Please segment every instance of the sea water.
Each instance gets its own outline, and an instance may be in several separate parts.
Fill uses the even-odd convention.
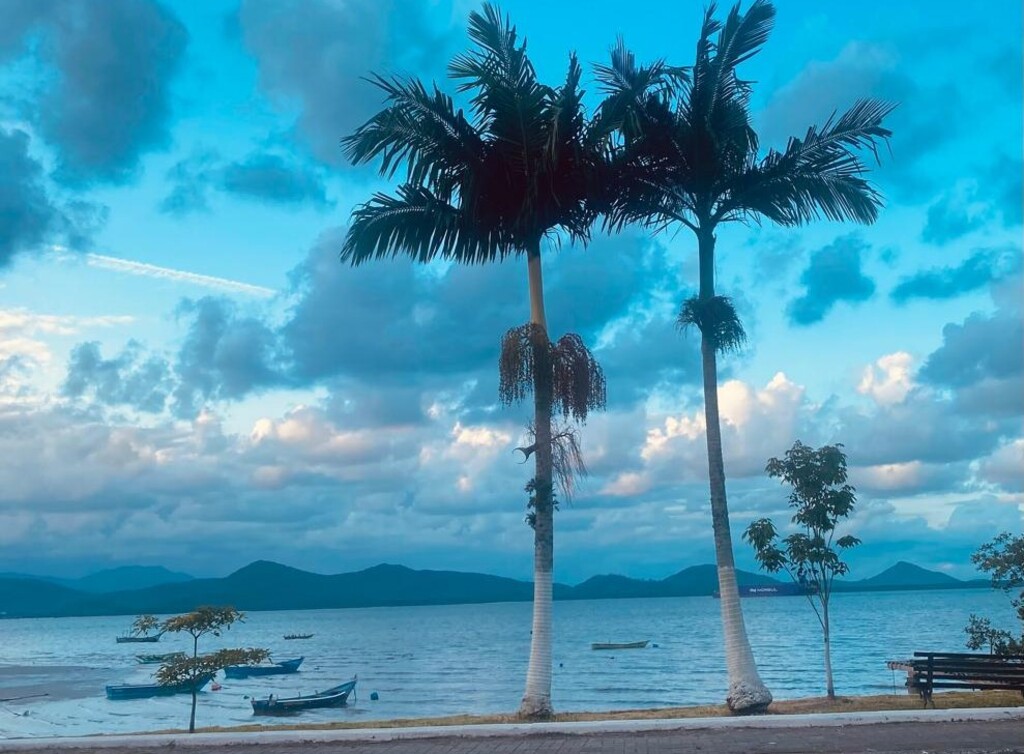
[[[200,693],[197,726],[236,725],[254,722],[248,698],[308,694],[358,676],[357,696],[348,707],[305,712],[301,721],[354,721],[515,711],[521,695],[529,652],[531,603],[491,604],[250,613],[244,623],[200,643],[201,652],[223,647],[265,647],[279,660],[305,656],[298,674],[239,680],[218,679],[221,688]],[[718,601],[709,597],[555,602],[553,704],[558,711],[607,710],[715,703],[722,701],[727,686]],[[0,698],[40,692],[49,696],[0,704],[0,738],[148,731],[187,726],[190,699],[187,695],[130,701],[106,700],[104,684],[151,682],[154,666],[137,665],[134,655],[191,650],[190,637],[167,635],[153,644],[115,644],[133,617],[0,620]],[[915,651],[964,651],[964,627],[971,612],[992,617],[997,625],[1012,627],[1015,620],[1006,595],[985,589],[838,594],[832,600],[833,664],[837,694],[903,693],[904,675],[887,670],[886,659],[908,658]],[[743,600],[748,631],[761,674],[778,700],[824,694],[820,625],[804,597],[770,597]],[[592,651],[590,642],[627,642],[650,640],[643,650]],[[284,634],[313,633],[312,639],[285,641]],[[270,725],[282,719],[258,718]]]

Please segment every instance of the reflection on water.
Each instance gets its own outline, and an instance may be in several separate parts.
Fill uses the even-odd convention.
[[[356,701],[348,709],[309,711],[303,721],[360,720],[512,711],[518,706],[528,658],[531,604],[502,604],[251,613],[247,622],[201,644],[201,651],[226,646],[267,647],[278,660],[303,655],[306,659],[298,675],[221,681],[222,690],[203,692],[197,714],[198,726],[252,723],[248,696],[308,694],[359,675]],[[605,600],[555,603],[554,702],[557,710],[604,710],[720,702],[726,683],[717,601],[707,597],[667,599]],[[31,666],[34,689],[49,684],[50,697],[0,705],[0,737],[67,735],[179,728],[187,723],[188,697],[112,702],[105,699],[103,683],[148,682],[154,667],[136,665],[134,654],[191,649],[183,637],[166,636],[156,645],[117,645],[114,640],[127,620],[122,617],[0,620],[0,699],[25,686],[13,666]],[[963,651],[963,628],[971,612],[990,614],[1004,625],[1012,625],[1012,612],[1003,594],[982,590],[835,595],[833,602],[833,660],[838,694],[892,692],[894,679],[884,660],[908,656],[915,650]],[[748,630],[763,677],[778,699],[822,694],[821,632],[807,601],[799,597],[745,599]],[[594,652],[590,642],[645,640],[657,645],[641,650]],[[315,633],[309,640],[283,641],[288,633]],[[368,701],[374,690],[380,701]]]

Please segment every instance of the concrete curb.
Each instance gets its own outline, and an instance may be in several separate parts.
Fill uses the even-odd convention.
[[[12,740],[0,743],[0,751],[38,751],[88,749],[95,748],[132,750],[142,747],[197,748],[213,744],[221,746],[262,744],[275,745],[342,742],[384,742],[409,739],[510,737],[551,734],[569,735],[682,730],[807,728],[918,722],[948,722],[1024,720],[1024,707],[1001,708],[806,714],[645,720],[611,720],[603,721],[408,727],[404,728],[367,728],[332,730],[289,730],[246,733],[144,734]]]

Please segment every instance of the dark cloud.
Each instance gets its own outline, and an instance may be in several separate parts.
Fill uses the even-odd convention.
[[[790,303],[787,310],[790,322],[796,325],[808,325],[821,321],[838,302],[843,301],[854,303],[865,301],[874,294],[876,284],[861,271],[861,255],[870,247],[856,235],[848,235],[839,238],[831,244],[812,253],[808,266],[801,275],[800,282],[805,289],[804,294]]]
[[[208,210],[208,194],[212,189],[243,199],[294,207],[302,205],[323,209],[334,205],[326,196],[326,187],[320,173],[295,161],[272,153],[256,152],[239,161],[223,163],[215,152],[204,151],[179,161],[166,174],[173,187],[160,204],[160,209],[168,214],[183,216],[192,212]]]
[[[88,246],[93,234],[106,219],[106,208],[80,199],[69,203],[57,203],[46,190],[42,166],[29,153],[29,136],[21,130],[0,131],[0,206],[0,270],[8,265],[16,254],[40,250],[43,245],[61,239],[76,249]]]
[[[56,4],[54,0],[6,0],[3,9],[4,16],[3,22],[0,26],[0,61],[19,55],[25,49],[27,40],[26,36],[28,32],[44,22],[53,11]]]
[[[0,184],[0,268],[7,267],[16,253],[36,249],[47,239],[52,236],[64,220],[63,215],[50,199],[42,182],[42,166],[28,154],[29,137],[23,131],[0,131],[0,175],[4,176]]]
[[[236,21],[246,48],[256,57],[261,87],[273,97],[289,104],[298,101],[301,107],[297,126],[302,139],[318,159],[336,165],[343,161],[338,141],[372,116],[381,102],[380,92],[361,79],[372,72],[443,72],[451,27],[434,28],[427,17],[443,18],[446,14],[434,4],[433,9],[421,3],[404,3],[397,0],[353,0],[342,3],[313,0],[243,0]]]
[[[1014,379],[1019,383],[1024,372],[1024,325],[1019,314],[1002,311],[990,316],[978,313],[970,315],[962,324],[950,323],[943,328],[943,344],[929,356],[920,371],[920,377],[929,384],[958,389],[973,386],[987,380],[1001,380]],[[1016,402],[1018,406],[1024,405],[1024,390],[1020,390]]]
[[[224,299],[205,297],[197,301],[185,301],[178,312],[183,316],[192,318],[189,329],[174,366],[178,384],[174,391],[175,413],[184,416],[196,415],[205,400],[227,400],[240,398],[254,390],[284,383],[285,379],[277,363],[278,346],[275,333],[260,319],[240,315],[232,303]]]
[[[164,410],[172,384],[169,366],[165,360],[156,356],[145,357],[139,343],[132,340],[116,358],[103,359],[98,342],[79,343],[72,351],[69,361],[67,375],[61,390],[64,395],[75,398],[87,396],[103,404],[113,406],[129,406],[142,412],[159,413]]]
[[[319,207],[330,206],[323,181],[319,174],[307,168],[289,163],[279,155],[267,154],[253,154],[244,160],[226,165],[223,169],[221,177],[223,190],[234,195],[265,202],[293,205],[308,204]]]
[[[928,208],[926,223],[921,236],[924,242],[942,245],[966,235],[982,226],[986,219],[984,215],[976,211],[972,211],[967,202],[953,193],[947,193]]]
[[[935,300],[949,299],[976,290],[1018,273],[1021,268],[1021,250],[1015,246],[999,249],[979,249],[956,267],[933,268],[902,279],[892,291],[890,295],[893,301],[902,304],[910,300],[920,298]]]
[[[1022,186],[1024,167],[1020,159],[1002,157],[970,176],[973,180],[973,184],[945,192],[928,210],[926,224],[922,232],[922,240],[942,246],[988,224],[999,223],[1008,228],[1019,226],[1022,221],[1022,206],[1024,202],[1024,190]]]
[[[164,147],[169,142],[169,84],[181,62],[188,38],[185,28],[164,6],[150,0],[110,0],[92,3],[57,3],[47,6],[46,31],[40,54],[56,67],[54,81],[42,97],[33,116],[44,138],[58,150],[58,177],[70,183],[79,184],[94,181],[122,182],[132,176],[143,153]]]
[[[195,212],[209,210],[207,198],[208,190],[216,176],[218,159],[216,152],[202,151],[177,162],[167,171],[166,178],[172,185],[171,192],[160,202],[159,209],[168,214],[180,217]]]

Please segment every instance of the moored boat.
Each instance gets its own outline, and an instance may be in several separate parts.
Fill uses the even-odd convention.
[[[105,689],[107,698],[111,700],[124,700],[149,698],[157,696],[167,696],[185,693],[191,693],[193,689],[193,683],[185,683],[174,685],[148,684],[133,684],[107,685]],[[195,684],[195,691],[202,690],[213,678],[215,674],[209,674],[198,679]]]
[[[173,652],[164,654],[151,654],[135,655],[139,664],[162,664],[180,659],[186,656],[184,652]]]
[[[225,677],[235,679],[256,676],[262,676],[295,673],[299,668],[305,657],[296,658],[267,665],[235,665],[224,668]]]
[[[134,635],[124,635],[116,637],[116,643],[154,643],[159,641],[162,635],[163,634],[157,634],[148,636]]]
[[[645,640],[645,641],[618,643],[592,643],[591,646],[592,650],[608,650],[631,649],[639,649],[646,648],[650,640]]]
[[[345,706],[348,698],[355,688],[358,679],[354,678],[352,680],[321,692],[310,695],[285,698],[277,698],[272,695],[267,699],[261,700],[255,699],[251,700],[254,715],[282,715],[293,714],[304,710]]]
[[[284,635],[284,640],[301,640],[313,638],[314,634],[310,633],[308,634],[292,634]]]

